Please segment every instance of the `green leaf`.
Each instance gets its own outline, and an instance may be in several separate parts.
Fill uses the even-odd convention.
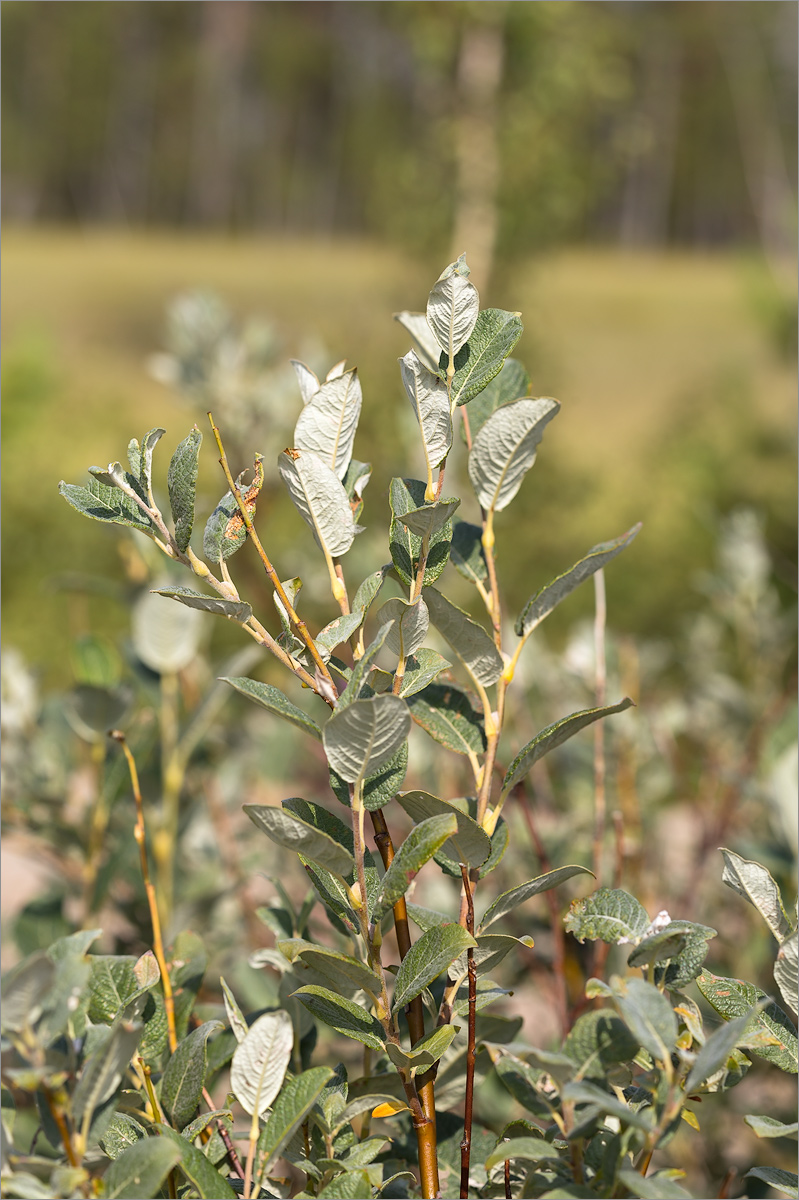
[[[784,1123],[765,1115],[748,1114],[744,1118],[745,1122],[759,1138],[789,1137],[796,1141],[799,1131],[799,1123],[795,1121],[789,1124]]]
[[[228,683],[236,690],[271,712],[281,717],[321,740],[322,732],[317,723],[289,700],[280,690],[268,684],[244,677],[221,677],[222,681]]]
[[[383,879],[374,918],[377,922],[388,912],[405,893],[418,872],[449,837],[457,832],[457,821],[454,812],[432,817],[416,825],[399,848]]]
[[[417,352],[426,367],[433,372],[437,372],[441,349],[427,319],[426,313],[405,311],[393,314],[393,319],[399,322],[410,334],[416,345]]]
[[[381,607],[377,614],[377,622],[381,626],[392,623],[385,642],[386,648],[402,660],[416,652],[426,638],[429,625],[429,614],[424,600],[419,596],[412,604],[400,598],[392,598]]]
[[[61,480],[58,486],[59,492],[70,505],[83,515],[96,520],[134,527],[152,536],[156,531],[154,525],[137,504],[117,488],[93,478],[87,486],[68,484]]]
[[[571,1081],[564,1086],[561,1094],[563,1100],[579,1104],[589,1104],[595,1112],[614,1117],[622,1123],[647,1132],[651,1131],[654,1125],[654,1119],[650,1108],[637,1111],[597,1085],[587,1081]]]
[[[643,938],[628,955],[628,965],[632,967],[640,967],[677,958],[682,954],[690,943],[695,942],[703,943],[706,949],[707,940],[717,935],[717,930],[686,921],[671,921],[655,932]]]
[[[453,404],[464,405],[478,395],[500,371],[505,360],[510,354],[522,334],[523,326],[519,314],[497,309],[489,308],[481,311],[466,346],[462,348],[456,360],[456,370],[452,383],[451,396]]]
[[[459,520],[454,523],[450,555],[452,563],[462,576],[474,583],[485,583],[488,579],[488,572],[482,542],[482,527]]]
[[[416,824],[438,816],[454,816],[457,824],[457,833],[443,844],[442,850],[458,863],[463,862],[470,867],[477,867],[484,863],[490,853],[491,845],[489,837],[471,816],[454,805],[426,792],[417,790],[398,794],[397,799],[403,809]]]
[[[668,998],[653,985],[641,979],[631,978],[624,980],[612,981],[615,1002],[621,1016],[634,1036],[653,1058],[661,1062],[667,1062],[675,1047],[678,1030],[676,1017]]]
[[[363,785],[363,802],[367,811],[374,811],[382,807],[392,799],[401,787],[407,770],[408,760],[408,744],[404,741],[396,753],[374,774],[367,777]],[[350,806],[349,787],[346,781],[334,771],[330,770],[329,777],[332,790],[343,805]]]
[[[246,528],[242,521],[238,504],[232,492],[227,491],[210,515],[205,525],[203,539],[203,552],[206,558],[215,563],[228,558],[244,545],[246,538]]]
[[[306,1071],[285,1083],[273,1107],[272,1111],[259,1137],[257,1151],[261,1163],[258,1174],[259,1181],[268,1176],[281,1152],[317,1101],[334,1072],[328,1067],[317,1067]]]
[[[519,637],[527,637],[554,609],[564,599],[569,595],[585,580],[601,569],[632,542],[642,526],[638,523],[617,539],[598,544],[591,548],[585,556],[564,573],[539,590],[526,604],[514,627]]]
[[[394,756],[408,736],[411,718],[405,701],[394,695],[379,695],[367,700],[355,700],[343,709],[337,709],[323,728],[323,742],[330,766],[347,782],[354,782],[376,772]]]
[[[342,482],[350,502],[354,520],[358,521],[364,507],[363,492],[371,478],[372,468],[371,463],[364,463],[351,458]]]
[[[396,1067],[409,1069],[413,1072],[427,1069],[442,1057],[459,1031],[459,1027],[450,1024],[437,1028],[416,1043],[410,1051],[405,1051],[395,1044],[387,1043],[385,1048],[389,1058]]]
[[[186,586],[174,586],[164,588],[152,589],[155,594],[171,598],[190,608],[221,615],[242,624],[246,623],[252,617],[252,609],[250,605],[244,602],[228,600],[196,592]]]
[[[340,557],[349,550],[359,529],[355,524],[349,498],[339,478],[328,464],[312,452],[291,450],[282,452],[278,461],[278,469],[295,506],[310,528],[318,545],[329,557]]]
[[[625,1024],[616,1014],[606,1009],[588,1011],[577,1019],[563,1044],[562,1053],[574,1063],[582,1078],[603,1081],[615,1065],[631,1061],[639,1051],[639,1043]]]
[[[797,995],[799,979],[798,961],[799,953],[799,932],[795,930],[780,944],[774,969],[774,978],[785,1002],[793,1011],[797,1013]]]
[[[383,1050],[386,1035],[381,1025],[372,1014],[356,1003],[339,995],[327,988],[314,985],[307,985],[292,993],[311,1013],[340,1033],[376,1050]]]
[[[732,978],[718,977],[704,970],[696,979],[697,986],[710,1005],[727,1021],[743,1016],[765,1001],[765,1007],[752,1016],[746,1028],[747,1035],[764,1033],[775,1039],[775,1045],[748,1046],[752,1053],[773,1063],[788,1073],[797,1074],[797,1037],[796,1030],[788,1016],[760,989],[750,983]]]
[[[143,495],[149,498],[152,491],[152,461],[155,445],[166,432],[164,428],[154,428],[148,432],[142,440],[141,447],[135,438],[131,440],[128,446],[128,458],[131,472],[137,479]]]
[[[685,1093],[689,1094],[695,1091],[727,1064],[728,1059],[743,1038],[751,1015],[747,1013],[728,1022],[714,1031],[698,1052],[696,1059],[685,1081]]]
[[[368,1174],[360,1169],[356,1171],[348,1171],[337,1176],[316,1194],[317,1200],[361,1200],[366,1196],[371,1195],[372,1187]]]
[[[426,933],[413,945],[401,964],[396,977],[392,1008],[393,1012],[404,1006],[418,995],[468,947],[476,945],[475,940],[461,926],[453,924],[434,927]]]
[[[236,1048],[231,1064],[230,1087],[247,1114],[262,1116],[278,1095],[291,1059],[294,1043],[294,1033],[291,1017],[283,1009],[263,1014],[250,1027],[246,1037]]]
[[[346,876],[354,870],[354,860],[350,851],[328,834],[303,820],[290,811],[272,806],[244,805],[243,809],[254,823],[276,844],[299,853],[337,875]]]
[[[323,382],[306,404],[297,422],[294,433],[294,446],[299,450],[312,452],[327,464],[340,480],[344,480],[351,458],[362,402],[362,391],[356,370],[354,368]]]
[[[477,1029],[477,1036],[479,1041],[504,1041],[503,1037],[492,1037],[491,1026],[484,1022],[499,1022],[504,1024],[505,1028],[512,1027],[514,1037],[521,1025],[522,1018],[510,1021],[506,1018],[483,1015],[482,1010],[499,999],[512,995],[512,992],[499,986],[493,979],[480,977],[477,981],[476,996],[476,1011],[480,1018]],[[453,1003],[453,1015],[468,1018],[469,1006],[468,983],[462,981]],[[450,968],[450,975],[461,972],[460,963],[466,958],[466,952],[462,952],[454,966]]]
[[[492,379],[480,393],[469,402],[468,419],[470,433],[472,440],[490,416],[499,408],[507,404],[528,396],[530,388],[530,377],[526,369],[518,360],[507,358],[498,374]],[[462,434],[465,442],[465,427],[462,427]]]
[[[439,925],[451,923],[452,919],[450,915],[407,902],[406,907],[409,916],[420,929],[424,932]]]
[[[468,280],[469,269],[465,261],[465,255],[461,255],[457,261],[449,265],[440,276],[429,295],[426,312],[428,324],[449,363],[474,331],[479,312],[479,298],[477,290]]]
[[[358,698],[372,664],[374,660],[385,643],[391,628],[386,624],[379,629],[375,638],[365,649],[363,655],[355,663],[345,689],[339,697],[335,712],[340,712]]]
[[[609,943],[626,942],[637,943],[649,928],[650,922],[646,911],[636,898],[622,890],[602,887],[587,897],[573,901],[564,920],[564,927],[581,942],[588,940],[601,940]]]
[[[404,698],[415,695],[426,687],[443,671],[449,668],[452,664],[441,656],[438,652],[428,648],[420,647],[406,661],[405,669],[399,695]]]
[[[510,1056],[503,1055],[495,1063],[495,1070],[498,1078],[507,1091],[532,1115],[550,1116],[550,1104],[535,1085],[542,1079],[543,1072],[521,1060]]]
[[[116,1091],[121,1084],[124,1073],[139,1042],[142,1026],[137,1022],[118,1021],[107,1031],[102,1031],[97,1048],[85,1062],[72,1097],[72,1115],[75,1123],[91,1124],[91,1117]]]
[[[426,731],[435,741],[460,754],[480,754],[484,752],[486,744],[481,714],[474,709],[463,691],[448,685],[432,684],[408,698],[408,706],[412,719]]]
[[[180,1150],[179,1169],[202,1200],[234,1200],[238,1195],[232,1187],[228,1179],[219,1172],[202,1152],[164,1123],[155,1126],[160,1135],[160,1140]]]
[[[168,1061],[162,1078],[161,1099],[163,1107],[173,1126],[180,1130],[192,1120],[202,1097],[207,1067],[207,1042],[211,1034],[224,1027],[221,1021],[213,1020],[205,1023],[190,1034],[179,1045]]]
[[[640,1196],[641,1200],[690,1200],[692,1194],[683,1189],[667,1172],[656,1172],[651,1175],[645,1176],[638,1172],[631,1166],[622,1166],[618,1174],[618,1178],[631,1195]]]
[[[451,520],[452,515],[460,505],[460,498],[450,498],[436,501],[412,510],[397,518],[414,534],[420,538],[429,537],[438,532]]]
[[[340,644],[347,641],[355,633],[362,623],[364,618],[364,611],[356,611],[351,613],[337,617],[321,630],[314,642],[324,657],[328,657],[334,648]]]
[[[168,492],[174,524],[174,536],[179,549],[184,553],[189,545],[194,521],[195,499],[199,465],[199,454],[202,441],[202,434],[196,424],[189,434],[176,448],[169,465],[167,477]]]
[[[484,686],[489,686],[498,680],[504,668],[503,658],[493,641],[483,627],[475,622],[462,610],[454,605],[433,587],[423,588],[423,595],[428,607],[431,621],[450,646],[453,652],[476,682]]]
[[[509,1140],[500,1143],[485,1160],[485,1167],[488,1172],[499,1164],[509,1159],[520,1159],[536,1161],[557,1159],[561,1157],[559,1150],[541,1137],[515,1137]]]
[[[323,831],[341,846],[345,847],[350,853],[354,855],[354,842],[352,828],[346,825],[323,806],[310,803],[299,798],[292,798],[283,802],[283,806],[308,823]],[[367,900],[370,914],[376,901],[380,883],[380,878],[370,851],[365,847],[364,854],[364,869],[367,887]],[[327,884],[333,883],[336,893],[347,896],[345,892],[339,893],[341,886],[324,868],[316,866],[315,870],[327,875]],[[354,871],[346,877],[348,884],[354,880],[355,875]]]
[[[768,870],[759,863],[747,860],[727,849],[721,848],[724,864],[722,881],[745,899],[757,909],[778,942],[782,942],[793,930],[783,906],[779,888]]]
[[[0,1008],[0,1016],[3,1031],[18,1032],[33,1026],[41,1013],[53,985],[56,972],[55,964],[43,950],[26,959],[2,977],[1,986],[2,1004]]]
[[[146,1200],[158,1194],[164,1181],[170,1172],[180,1161],[183,1148],[167,1139],[155,1137],[145,1137],[133,1144],[113,1161],[104,1176],[104,1195],[111,1200]]]
[[[319,946],[312,946],[301,949],[298,957],[305,963],[320,974],[324,976],[339,990],[352,989],[364,990],[378,996],[380,990],[380,983],[374,972],[358,960],[350,956]]]
[[[449,398],[445,384],[425,367],[414,351],[410,350],[400,361],[402,381],[419,425],[426,468],[427,478],[425,501],[430,504],[434,498],[433,472],[447,456],[452,442],[452,424]]]
[[[408,478],[393,478],[389,488],[389,498],[392,515],[389,533],[389,546],[393,565],[404,584],[409,585],[416,579],[422,547],[422,539],[412,532],[399,518],[425,505],[426,482]],[[424,575],[424,585],[431,584],[438,578],[447,562],[452,534],[452,523],[447,521],[439,531],[431,535]]]
[[[505,892],[496,898],[489,906],[478,925],[478,930],[483,931],[501,917],[534,896],[554,888],[578,874],[592,874],[588,869],[579,865],[566,865],[534,878]]]
[[[518,493],[525,475],[535,462],[537,450],[547,424],[560,410],[559,402],[551,399],[522,399],[499,409],[486,421],[473,442],[468,461],[468,472],[479,503],[484,510],[498,512],[504,510]]]
[[[763,1181],[770,1187],[792,1198],[799,1196],[799,1177],[795,1173],[772,1167],[757,1167],[749,1170],[745,1177],[752,1177]]]
[[[390,563],[365,578],[359,586],[353,598],[351,606],[353,612],[361,611],[365,616],[382,587],[388,573],[391,568]]]
[[[524,777],[538,760],[583,729],[601,718],[623,711],[634,705],[630,698],[625,697],[622,701],[614,705],[579,711],[559,720],[538,733],[517,755],[509,766],[503,781],[502,792],[503,798]]]
[[[473,952],[473,960],[478,976],[488,974],[511,952],[520,947],[528,948],[533,945],[533,939],[528,937],[521,939],[506,934],[490,934],[477,936],[477,945]],[[454,978],[465,978],[468,970],[468,955],[464,952],[450,970],[450,975]]]

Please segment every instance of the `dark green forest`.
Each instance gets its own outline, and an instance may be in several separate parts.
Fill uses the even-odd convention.
[[[475,271],[496,252],[500,264],[552,244],[596,241],[634,245],[759,244],[769,257],[793,252],[796,162],[796,4],[775,0],[737,3],[587,2],[485,3],[291,2],[37,3],[8,0],[3,5],[3,203],[6,220],[206,227],[236,231],[369,235],[421,255],[469,244]]]

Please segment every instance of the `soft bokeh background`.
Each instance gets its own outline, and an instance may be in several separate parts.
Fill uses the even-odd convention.
[[[594,545],[643,520],[643,533],[607,572],[611,681],[639,699],[638,726],[620,719],[609,800],[625,817],[625,884],[652,906],[716,924],[725,939],[714,964],[769,984],[771,949],[751,919],[720,896],[718,844],[765,860],[792,896],[795,872],[796,220],[796,5],[782,0],[687,2],[296,3],[219,0],[153,3],[5,0],[2,8],[3,260],[3,606],[6,838],[13,867],[4,917],[17,920],[11,958],[100,913],[117,950],[136,948],[147,923],[133,867],[125,867],[125,819],[113,805],[125,784],[73,716],[75,683],[129,689],[156,794],[163,695],[132,647],[130,605],[150,570],[130,539],[80,518],[56,494],[59,479],[83,483],[88,465],[123,457],[128,438],[165,425],[161,486],[170,450],[204,414],[203,403],[165,384],[163,351],[175,349],[167,315],[177,296],[197,288],[214,294],[265,365],[257,402],[225,431],[240,471],[258,450],[271,462],[290,438],[301,401],[285,366],[297,356],[324,370],[342,357],[360,368],[365,400],[356,456],[376,463],[351,569],[353,582],[385,560],[388,479],[422,470],[396,362],[409,341],[391,313],[421,307],[440,269],[465,250],[483,304],[521,311],[526,331],[514,354],[529,367],[535,395],[556,395],[564,405],[515,504],[497,523],[499,562],[511,617],[535,590]],[[252,946],[251,849],[236,822],[242,798],[279,799],[294,782],[297,744],[231,704],[226,730],[213,734],[183,797],[185,920],[204,930],[222,961],[243,938],[235,884]],[[592,699],[590,586],[546,622],[515,719],[524,735]],[[584,859],[590,843],[590,745],[535,785],[552,861]],[[274,487],[260,510],[261,531],[284,577],[307,571],[307,619],[330,619],[325,592],[312,584],[311,546],[285,497]],[[199,665],[181,676],[180,711],[188,717],[240,639],[210,619]],[[720,1133],[692,1164],[705,1183],[751,1151]],[[224,489],[207,438],[197,507],[202,520]],[[530,995],[530,1028],[554,1032]],[[85,863],[86,826],[92,812],[95,862]],[[247,563],[238,567],[256,597],[260,577]],[[240,986],[263,998],[243,966]]]

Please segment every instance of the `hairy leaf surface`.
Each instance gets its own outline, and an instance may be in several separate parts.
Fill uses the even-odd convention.
[[[547,424],[560,410],[560,403],[551,399],[522,399],[498,409],[483,425],[473,442],[468,461],[469,476],[481,507],[487,511],[501,511],[508,506],[517,493],[525,475],[535,461],[537,449]]]

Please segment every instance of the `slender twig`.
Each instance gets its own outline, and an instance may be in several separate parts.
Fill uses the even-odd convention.
[[[177,1039],[173,991],[165,957],[157,899],[155,889],[150,879],[146,847],[146,832],[143,805],[136,765],[124,734],[117,729],[110,733],[111,738],[120,744],[127,761],[136,807],[137,818],[134,830],[134,837],[139,848],[143,881],[151,918],[153,943],[153,950],[160,970],[164,998],[168,1037],[170,1052],[174,1054],[178,1043]]]
[[[245,1172],[229,1134],[221,1118],[216,1118],[216,1128],[225,1147],[228,1160],[233,1170],[239,1178],[244,1179]],[[213,1100],[206,1088],[203,1088],[202,1094],[205,1101],[208,1106],[209,1110],[213,1111],[215,1107]]]
[[[510,1174],[510,1160],[506,1159],[504,1162],[504,1192],[505,1200],[512,1200],[512,1196]]]
[[[606,817],[606,770],[604,746],[604,723],[600,721],[594,724],[594,823],[592,857],[593,870],[598,882],[601,882],[602,856]],[[605,648],[606,602],[603,570],[599,569],[594,575],[595,605],[594,638],[595,660],[595,705],[600,708],[606,701],[606,667]]]
[[[461,1163],[460,1196],[463,1200],[468,1197],[473,1111],[476,1027],[476,970],[473,946],[467,949],[468,979],[468,1033],[466,1063],[466,1083],[463,1139],[461,1143]],[[466,865],[462,863],[461,868],[464,895],[467,909],[466,920],[467,932],[474,938],[474,907],[472,893],[472,882]]]
[[[215,423],[211,411],[207,414],[220,454],[220,463],[231,491],[238,504],[243,523],[273,587],[313,660],[317,671],[332,684],[332,677],[304,622],[298,615],[260,541],[254,527],[250,513],[233,478],[218,428]]]

